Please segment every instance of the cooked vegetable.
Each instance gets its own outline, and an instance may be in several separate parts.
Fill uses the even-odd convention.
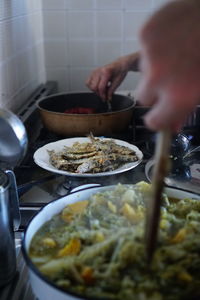
[[[35,234],[30,247],[30,257],[41,272],[61,288],[65,290],[74,292],[83,297],[91,296],[97,299],[134,300],[184,300],[200,299],[199,287],[200,283],[200,201],[193,199],[170,199],[164,194],[161,212],[160,229],[158,243],[151,268],[147,265],[146,260],[144,240],[144,229],[146,205],[151,188],[148,184],[141,182],[135,185],[118,185],[114,188],[94,195],[85,201],[66,206],[62,212],[43,225],[41,229]]]

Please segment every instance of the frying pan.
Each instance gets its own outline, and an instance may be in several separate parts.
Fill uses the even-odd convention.
[[[96,94],[87,92],[81,92],[79,93],[69,93],[55,94],[39,100],[37,103],[38,110],[39,109],[44,126],[49,130],[55,133],[66,137],[71,136],[85,136],[91,132],[95,135],[106,135],[123,132],[130,124],[132,119],[135,102],[131,97],[114,94],[112,100],[111,105],[112,111],[108,111],[108,107],[107,103],[102,101]],[[65,110],[77,107],[93,108],[96,113],[88,114],[76,114],[64,113]]]

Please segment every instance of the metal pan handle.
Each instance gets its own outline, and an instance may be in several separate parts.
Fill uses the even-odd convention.
[[[9,177],[10,185],[9,192],[9,196],[11,200],[11,204],[13,212],[13,219],[14,231],[17,231],[19,228],[21,221],[21,217],[19,207],[19,199],[18,195],[17,188],[16,180],[14,172],[11,170],[6,170],[5,172]]]

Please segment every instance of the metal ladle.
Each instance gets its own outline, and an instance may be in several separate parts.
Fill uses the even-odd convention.
[[[9,191],[12,202],[13,212],[13,216],[14,230],[17,230],[19,228],[21,217],[20,219],[19,202],[15,175],[12,170],[19,164],[24,157],[27,150],[28,144],[28,140],[25,127],[20,119],[14,114],[10,111],[5,109],[0,109],[0,169],[3,169],[8,176],[9,177],[10,187]]]

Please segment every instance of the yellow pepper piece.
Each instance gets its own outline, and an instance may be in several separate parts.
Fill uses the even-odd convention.
[[[143,213],[139,212],[137,213],[134,208],[127,203],[126,202],[122,208],[122,212],[125,217],[131,222],[136,223],[142,219],[143,217]]]
[[[141,181],[137,183],[136,186],[140,188],[138,189],[142,192],[150,192],[152,188],[152,186],[148,183],[144,181]]]
[[[103,233],[102,232],[98,232],[97,231],[96,236],[95,238],[96,242],[101,242],[105,240],[105,237]]]
[[[185,228],[181,228],[176,234],[170,241],[172,243],[179,243],[183,241],[185,239],[187,232]]]
[[[69,223],[70,222],[73,220],[75,215],[80,214],[81,214],[88,205],[89,202],[86,199],[85,201],[81,201],[71,204],[70,204],[65,208],[63,210],[61,215],[63,220]]]
[[[117,213],[117,209],[115,205],[110,201],[108,201],[108,208],[109,208],[111,212],[116,213]]]
[[[169,221],[165,219],[161,219],[160,223],[160,227],[161,229],[165,229],[169,228],[170,224],[170,222]]]
[[[182,271],[182,272],[178,274],[178,278],[182,281],[189,282],[191,282],[193,278],[192,277],[187,271]]]
[[[78,255],[80,253],[81,247],[81,241],[79,239],[75,238],[71,239],[70,241],[65,247],[60,250],[59,251],[57,256],[60,257],[74,255]]]
[[[44,238],[42,242],[44,246],[46,246],[50,248],[54,248],[56,246],[56,242],[51,238]]]
[[[85,266],[82,272],[81,271],[81,276],[86,284],[89,284],[87,285],[94,283],[93,271],[91,267],[86,266],[86,268]]]
[[[86,201],[81,201],[71,204],[68,205],[68,206],[73,213],[76,214],[82,213],[84,209],[88,206],[89,201],[85,200]]]

